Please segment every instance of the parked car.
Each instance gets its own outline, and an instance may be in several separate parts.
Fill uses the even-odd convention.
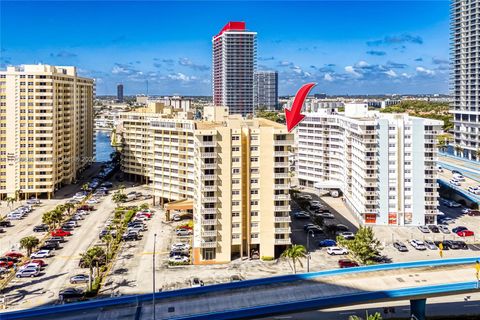
[[[19,262],[19,258],[4,256],[5,257],[0,257],[0,263],[1,261],[6,262],[12,262],[14,264],[18,262]]]
[[[21,270],[17,271],[16,275],[14,275],[18,278],[27,277],[35,277],[39,275],[39,271],[34,269],[23,269],[25,270]]]
[[[436,225],[430,224],[431,225],[427,225],[428,229],[432,232],[435,233],[439,233],[440,231],[438,227]]]
[[[175,214],[172,216],[172,220],[175,221],[179,221],[181,220],[181,216],[179,214]]]
[[[321,234],[323,233],[323,229],[320,227],[316,225],[312,225],[314,226],[310,226],[305,230],[307,233],[312,232],[315,234]]]
[[[92,198],[88,200],[84,203],[91,205],[94,204],[98,204],[99,202],[96,198]]]
[[[478,194],[480,193],[480,189],[477,188],[479,187],[469,187],[468,186],[467,191],[474,194]]]
[[[122,239],[125,241],[135,241],[140,239],[141,237],[138,232],[132,231],[128,231],[122,235]]]
[[[190,254],[189,250],[172,250],[174,251],[170,251],[169,257],[178,256],[185,256],[189,257],[190,255]]]
[[[309,219],[310,217],[310,215],[304,211],[298,211],[300,212],[296,212],[292,215],[297,219]]]
[[[61,228],[63,228],[61,229],[67,232],[69,232],[73,231],[75,227],[72,225],[70,225],[66,223],[64,225],[63,224]]]
[[[44,232],[48,231],[49,228],[48,227],[46,224],[40,224],[42,225],[38,225],[33,228],[33,231],[36,232]]]
[[[13,267],[14,263],[15,262],[9,261],[0,261],[0,267],[5,268],[9,268]]]
[[[444,250],[453,249],[451,250],[456,250],[460,249],[460,246],[455,242],[450,240],[446,240],[442,242],[444,249]]]
[[[1,221],[0,222],[0,227],[11,227],[12,225],[13,224],[9,221],[5,220]]]
[[[468,211],[467,215],[472,216],[480,216],[480,211],[476,210],[469,210],[469,213]]]
[[[181,250],[185,249],[188,250],[190,249],[190,245],[188,243],[184,243],[178,242],[179,243],[175,243],[171,245],[171,249],[172,251],[177,250]]]
[[[450,232],[450,231],[447,226],[442,225],[438,225],[438,229],[443,233],[445,234],[449,234]]]
[[[444,217],[440,218],[442,224],[450,224],[454,222],[454,219],[453,219],[449,217]]]
[[[71,232],[60,229],[56,229],[58,230],[55,230],[51,232],[51,236],[58,237],[62,237],[71,236]]]
[[[458,173],[454,173],[453,175],[453,179],[460,181],[465,181],[465,179],[463,175]]]
[[[355,239],[355,234],[352,232],[337,232],[337,235],[341,237],[342,237],[347,240],[351,240]]]
[[[13,258],[17,258],[18,259],[23,257],[24,255],[22,253],[14,251],[10,251],[12,252],[8,252],[4,254],[4,256]]]
[[[418,226],[418,229],[423,233],[430,233],[430,229],[426,226]]]
[[[73,275],[70,279],[70,283],[72,284],[83,283],[88,283],[90,278],[89,275],[82,274],[78,274],[74,276]]]
[[[78,210],[89,211],[93,211],[96,209],[93,206],[89,205],[83,205],[78,208],[76,209]]]
[[[451,184],[455,186],[461,186],[461,182],[460,181],[455,179],[452,179],[448,182]]]
[[[32,269],[38,271],[40,271],[41,267],[39,264],[33,263],[29,263],[24,265],[19,269],[22,270],[27,270]]]
[[[204,286],[204,282],[197,277],[195,277],[191,279],[191,287],[199,287]]]
[[[322,240],[318,242],[318,245],[321,247],[333,247],[337,246],[337,244],[335,240],[329,239],[324,239],[326,240]]]
[[[41,204],[41,201],[40,200],[35,198],[30,198],[32,199],[29,199],[25,202],[29,205],[36,205]]]
[[[328,247],[327,249],[327,253],[330,255],[344,255],[348,254],[348,250],[344,248],[336,247]]]
[[[464,230],[457,232],[458,237],[459,236],[462,237],[474,236],[474,232],[470,230]]]
[[[50,237],[47,241],[53,242],[57,242],[62,243],[66,241],[64,237],[56,236],[52,237]]]
[[[58,242],[46,242],[46,243],[38,248],[40,250],[54,250],[59,248],[60,247]]]
[[[397,241],[393,243],[393,247],[397,249],[398,251],[403,252],[407,252],[409,251],[405,244],[401,243],[403,242]]]
[[[452,229],[453,234],[454,233],[457,233],[461,231],[468,230],[468,228],[463,226],[459,226]]]
[[[184,256],[173,256],[168,259],[169,262],[174,263],[185,263],[189,262],[189,258]]]
[[[338,262],[339,267],[341,268],[345,268],[356,267],[360,265],[356,262],[352,260],[348,259],[340,259]]]
[[[84,296],[83,290],[82,290],[78,288],[67,288],[65,289],[64,289],[59,292],[59,299],[62,300],[69,299],[80,298]]]
[[[32,253],[30,256],[31,259],[40,259],[47,258],[51,256],[51,251],[49,250],[39,250],[39,251]]]
[[[334,219],[335,217],[331,212],[327,211],[322,211],[324,212],[317,212],[316,211],[315,216],[321,217],[327,219]]]
[[[46,262],[45,264],[44,260],[38,259],[33,259],[26,262],[28,264],[30,263],[40,265],[38,266],[42,267],[46,266]]]
[[[463,241],[458,240],[456,241],[451,241],[457,246],[458,246],[459,249],[468,249],[468,248],[467,244]]]
[[[436,250],[438,249],[436,245],[433,241],[429,240],[425,240],[424,243],[426,248],[427,248],[431,250]]]
[[[188,236],[193,234],[192,230],[186,229],[180,229],[176,230],[176,235],[179,236]]]
[[[426,247],[423,241],[418,240],[414,239],[413,239],[408,242],[417,250],[422,250],[420,251],[426,250]]]

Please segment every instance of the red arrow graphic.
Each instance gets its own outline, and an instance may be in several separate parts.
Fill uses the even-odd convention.
[[[288,132],[291,132],[306,116],[300,113],[304,102],[307,96],[310,91],[317,83],[309,83],[302,86],[298,91],[295,97],[292,105],[290,109],[285,109],[286,121]]]

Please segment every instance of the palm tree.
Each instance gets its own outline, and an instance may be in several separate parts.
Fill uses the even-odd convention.
[[[105,258],[105,252],[101,247],[95,246],[93,247],[88,249],[86,253],[81,255],[81,258],[83,262],[89,269],[90,274],[89,275],[89,290],[92,290],[92,280],[94,268],[95,266],[97,270],[97,277],[99,272],[99,267],[100,261]]]
[[[454,148],[455,153],[456,151],[456,155],[460,155],[463,151],[463,148],[459,145],[455,145]]]
[[[15,191],[15,201],[19,201],[20,200],[19,198],[22,191],[22,190],[19,189]]]
[[[75,205],[72,203],[66,203],[64,206],[67,211],[68,215],[69,213],[70,215],[71,209],[75,208]]]
[[[83,184],[81,188],[82,190],[83,191],[87,192],[89,188],[89,186],[86,182],[85,184]]]
[[[113,240],[113,238],[110,232],[103,236],[102,240],[106,245],[107,250],[106,251],[106,261],[108,264],[108,259],[110,252],[110,247]]]
[[[375,314],[371,315],[367,314],[369,313],[367,311],[366,316],[367,316],[365,320],[381,320],[383,319],[380,313],[376,312]],[[348,320],[364,320],[360,317],[355,315],[349,317]]]
[[[122,184],[118,186],[120,187],[119,188],[118,192],[122,193],[123,194],[125,189],[125,185],[123,184]]]
[[[476,159],[479,160],[480,158],[480,149],[477,149],[475,152]]]
[[[7,203],[7,204],[10,208],[11,210],[15,201],[16,201],[14,197],[6,197],[5,200]]]
[[[302,245],[293,245],[285,250],[282,254],[281,257],[287,259],[288,259],[290,265],[290,260],[292,260],[293,267],[292,268],[295,274],[296,274],[296,264],[297,260],[301,267],[303,267],[303,265],[300,259],[306,257],[306,248]]]
[[[439,140],[437,144],[437,149],[438,147],[439,151],[444,152],[446,150],[447,146],[445,142],[445,140]]]
[[[144,203],[140,205],[140,209],[143,210],[145,210],[149,208],[149,205],[146,203]]]
[[[29,258],[31,254],[33,249],[38,246],[39,242],[39,239],[33,236],[29,236],[22,238],[20,241],[20,248],[22,249],[26,249],[27,251],[27,255]]]

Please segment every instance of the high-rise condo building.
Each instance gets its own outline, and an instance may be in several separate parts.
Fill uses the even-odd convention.
[[[254,74],[254,109],[256,110],[264,108],[269,110],[273,110],[277,109],[278,105],[278,72],[274,71],[256,71]]]
[[[293,144],[293,135],[288,133],[284,125],[263,119],[244,120],[240,115],[228,116],[228,108],[215,106],[204,107],[203,120],[192,120],[192,114],[158,104],[151,104],[148,109],[121,114],[121,123],[117,131],[123,142],[122,168],[127,173],[140,176],[151,182],[155,197],[163,202],[183,199],[182,209],[192,209],[194,218],[193,257],[195,264],[227,262],[238,257],[249,256],[253,253],[266,257],[278,257],[291,242],[290,237],[289,153],[289,149]]]
[[[451,111],[454,116],[454,144],[461,146],[461,151],[456,150],[457,155],[467,157],[470,159],[480,160],[477,152],[480,148],[480,75],[477,67],[478,55],[480,44],[477,39],[479,33],[478,24],[478,11],[480,8],[480,2],[476,1],[453,0],[451,4],[451,60],[452,64],[451,83],[451,95],[453,99],[451,106]]]
[[[442,130],[442,121],[413,117],[403,114],[386,114],[369,111],[366,104],[346,104],[344,114],[331,109],[325,109],[306,114],[306,118],[300,123],[296,131],[296,138],[298,146],[297,165],[299,184],[326,190],[340,190],[348,207],[362,223],[382,225],[422,225],[436,223],[438,190],[437,177],[437,136]]]
[[[119,102],[123,102],[124,98],[124,88],[123,84],[118,84],[117,87],[117,101]]]
[[[6,71],[0,71],[0,197],[12,196],[19,192],[27,197],[45,195],[49,197],[60,187],[75,180],[78,173],[93,161],[94,152],[93,133],[93,114],[94,80],[77,76],[75,67],[67,67],[44,65],[24,65],[17,67],[7,67]]]
[[[253,114],[253,79],[256,66],[256,37],[257,33],[246,30],[245,22],[228,22],[219,33],[212,38],[213,54],[212,81],[214,106],[228,106],[230,114],[240,114],[242,115]]]

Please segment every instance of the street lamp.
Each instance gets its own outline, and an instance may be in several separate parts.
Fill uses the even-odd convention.
[[[152,283],[153,287],[152,296],[152,304],[153,316],[153,320],[157,319],[156,318],[155,301],[155,260],[156,242],[156,238],[157,234],[155,232],[154,236],[153,251],[153,256],[152,260],[153,264],[152,279],[153,277]]]
[[[313,230],[308,230],[307,235],[307,271],[308,273],[310,268],[309,265],[310,258],[309,245],[309,241],[310,233],[313,239],[315,234],[314,234]]]

